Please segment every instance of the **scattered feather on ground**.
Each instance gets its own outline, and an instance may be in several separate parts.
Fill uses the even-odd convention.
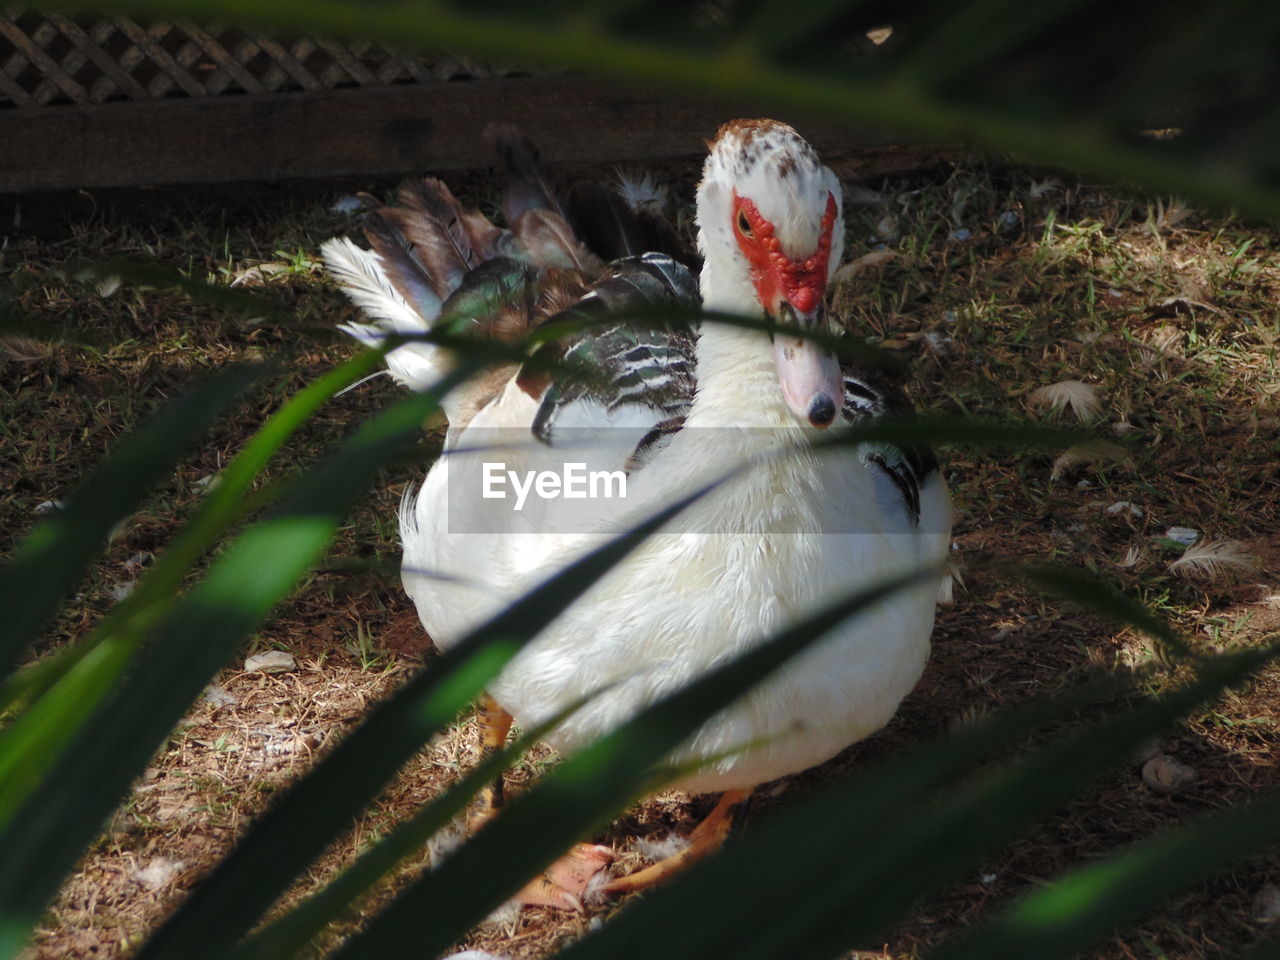
[[[1079,420],[1084,421],[1094,419],[1102,413],[1102,406],[1099,397],[1099,388],[1078,380],[1065,380],[1036,389],[1028,398],[1032,408],[1054,412],[1069,408]]]
[[[1168,570],[1186,577],[1213,580],[1233,575],[1256,572],[1259,568],[1259,561],[1242,542],[1232,540],[1218,540],[1192,545],[1177,559],[1168,564]]]

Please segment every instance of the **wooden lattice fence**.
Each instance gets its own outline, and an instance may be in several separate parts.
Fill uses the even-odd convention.
[[[164,98],[313,91],[505,76],[511,72],[455,57],[425,58],[368,42],[341,43],[322,39],[279,40],[263,33],[222,26],[202,26],[184,22],[145,25],[127,18],[75,19],[57,13],[8,10],[0,15],[0,37],[10,45],[0,60],[0,109]]]
[[[491,120],[516,121],[534,135],[551,161],[631,161],[697,155],[722,120],[734,115],[758,115],[764,108],[750,104],[726,105],[606,85],[590,79],[484,65],[457,56],[424,56],[373,43],[278,37],[236,27],[65,15],[11,8],[0,10],[0,192],[354,175],[390,175],[484,165],[492,161],[480,131]],[[806,131],[817,145],[857,146],[847,134],[810,126]]]

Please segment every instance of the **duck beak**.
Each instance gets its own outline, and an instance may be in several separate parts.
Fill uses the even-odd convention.
[[[842,372],[835,356],[814,340],[775,331],[773,338],[775,362],[781,393],[790,410],[800,420],[818,428],[825,428],[833,423],[844,402],[844,384]],[[784,324],[815,332],[827,329],[825,308],[820,301],[814,309],[806,313],[799,313],[784,299],[779,306],[777,319]]]

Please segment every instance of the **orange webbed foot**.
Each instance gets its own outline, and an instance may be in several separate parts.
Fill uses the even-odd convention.
[[[614,858],[613,850],[606,846],[580,843],[548,867],[544,873],[526,885],[511,901],[521,905],[542,906],[584,912],[583,901],[592,882]]]
[[[715,808],[690,834],[688,845],[676,853],[658,861],[650,866],[610,881],[600,889],[606,896],[616,896],[645,889],[666,881],[722,847],[732,828],[735,812],[750,796],[751,790],[731,790],[722,794]]]

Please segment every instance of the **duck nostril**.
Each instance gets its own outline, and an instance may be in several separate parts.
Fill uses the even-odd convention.
[[[816,393],[811,399],[808,411],[809,422],[816,427],[825,427],[831,424],[835,416],[835,405],[831,398],[825,393]]]

